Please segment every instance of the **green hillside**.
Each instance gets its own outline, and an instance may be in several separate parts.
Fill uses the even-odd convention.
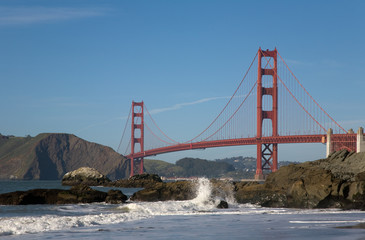
[[[203,177],[216,178],[225,177],[232,178],[236,180],[245,179],[253,179],[255,175],[256,171],[256,158],[250,157],[246,157],[238,156],[240,157],[235,157],[220,159],[216,159],[215,161],[211,161],[202,159],[190,158],[184,158],[177,161],[175,165],[164,161],[156,160],[151,160],[145,159],[144,163],[145,171],[148,173],[154,173],[164,177]],[[287,165],[295,162],[280,162],[278,167],[282,166]]]
[[[222,162],[222,163],[200,159],[190,158],[184,158],[173,164],[158,160],[145,160],[144,163],[145,171],[148,173],[155,173],[161,176],[168,177],[205,177],[216,178],[221,177],[231,171],[235,170],[233,166],[230,164]]]
[[[179,177],[184,175],[184,169],[181,167],[164,161],[158,160],[151,160],[145,159],[144,162],[144,167],[146,172],[151,173],[157,174],[161,176],[168,177],[174,177],[178,176]]]

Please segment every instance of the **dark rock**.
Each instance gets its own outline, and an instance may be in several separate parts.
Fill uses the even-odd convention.
[[[107,192],[107,196],[105,200],[106,203],[116,204],[125,203],[127,201],[128,197],[125,195],[119,190],[110,190]]]
[[[107,194],[107,193],[99,191],[92,189],[88,186],[84,185],[77,185],[75,186],[74,186],[69,190],[71,198],[72,197],[74,196],[78,197],[76,198],[78,203],[86,203],[97,202],[101,202],[105,201]]]
[[[196,197],[195,188],[195,184],[189,181],[178,181],[176,182],[171,182],[167,183],[161,182],[155,183],[153,186],[149,186],[148,188],[141,190],[137,192],[132,195],[131,200],[136,201],[157,201],[180,200],[188,200],[192,199]]]
[[[225,209],[229,207],[227,202],[222,200],[223,201],[219,201],[221,202],[217,205],[217,208],[224,209]]]
[[[160,177],[156,174],[149,174],[145,173],[145,174],[136,175],[131,177],[128,179],[121,179],[108,184],[110,186],[118,187],[131,188],[148,188],[153,187],[156,185],[154,184],[162,183],[162,181]]]
[[[355,176],[355,181],[365,181],[365,171],[363,172],[361,172],[356,175]]]
[[[249,183],[236,185],[237,189],[235,196],[237,203],[245,203],[258,204],[262,206],[269,207],[287,207],[287,199],[285,194],[283,190],[277,189],[268,188],[263,184],[259,184],[255,182],[251,182]]]
[[[111,182],[108,178],[99,172],[95,169],[87,167],[83,167],[74,171],[66,173],[62,179],[62,185],[64,185],[73,186],[82,184],[84,185],[93,186],[106,185]]]
[[[130,181],[149,181],[158,182],[162,182],[161,178],[156,174],[151,174],[145,173],[143,174],[135,175],[129,178]]]
[[[41,204],[69,204],[86,203],[101,202],[118,203],[125,202],[127,197],[119,191],[110,191],[107,193],[91,189],[90,187],[83,185],[73,186],[70,190],[50,189],[37,189],[26,191],[20,191],[8,193],[0,194],[0,205],[18,205]]]

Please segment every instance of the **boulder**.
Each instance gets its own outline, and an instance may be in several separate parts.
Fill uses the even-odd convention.
[[[150,174],[146,173],[144,174],[136,175],[131,177],[128,179],[121,179],[108,184],[108,185],[116,187],[133,188],[148,188],[153,187],[156,185],[154,184],[162,183],[162,181],[160,177],[156,174]]]
[[[264,184],[265,189],[277,189],[282,191],[286,194],[288,207],[313,208],[318,206],[322,200],[331,194],[333,181],[333,176],[329,170],[326,170],[317,166],[315,162],[308,162],[301,164],[293,164],[280,168],[280,171],[270,174]]]
[[[170,183],[160,182],[154,184],[154,185],[144,189],[137,192],[132,195],[131,200],[136,201],[157,201],[180,200],[189,200],[195,198],[196,196],[194,183],[187,181],[179,181],[175,182],[168,182]]]
[[[110,190],[107,192],[107,196],[105,200],[106,203],[117,204],[123,203],[127,201],[128,199],[129,198],[125,195],[119,190]]]
[[[217,208],[221,209],[225,209],[229,207],[227,202],[222,200],[221,200],[219,204],[218,203]]]
[[[108,178],[99,172],[95,169],[87,167],[82,167],[78,169],[67,173],[66,173],[62,179],[62,185],[64,185],[73,186],[82,184],[84,185],[93,186],[106,185],[111,182]]]
[[[8,193],[0,194],[0,205],[18,205],[41,204],[68,204],[87,203],[100,202],[117,203],[121,203],[126,202],[127,198],[121,191],[117,190],[111,190],[107,193],[91,189],[91,188],[85,185],[79,185],[73,186],[70,190],[50,189],[36,189],[25,191],[20,191]]]

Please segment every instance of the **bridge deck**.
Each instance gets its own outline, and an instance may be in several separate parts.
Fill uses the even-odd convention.
[[[198,142],[188,143],[182,143],[174,145],[152,149],[141,152],[136,153],[132,156],[131,154],[126,156],[128,159],[135,158],[133,159],[145,157],[152,156],[159,154],[174,152],[179,151],[199,149],[233,146],[248,145],[265,144],[265,143],[269,144],[276,143],[280,144],[293,143],[325,143],[327,135],[295,135],[291,136],[263,137],[261,139],[253,138],[242,138],[234,139],[218,140]],[[330,136],[332,142],[345,142],[356,143],[356,134],[334,134]]]

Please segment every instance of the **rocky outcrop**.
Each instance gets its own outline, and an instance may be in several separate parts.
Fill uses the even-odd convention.
[[[129,165],[126,159],[109,147],[86,141],[71,134],[52,133],[44,133],[33,137],[2,137],[0,140],[0,179],[22,179],[57,180],[62,178],[65,173],[72,171],[81,167],[93,167],[112,180],[124,178],[129,175]]]
[[[73,186],[70,190],[50,189],[37,189],[26,191],[20,191],[9,193],[0,194],[0,205],[18,205],[41,204],[66,204],[89,203],[97,202],[118,203],[126,202],[127,198],[121,191],[117,190],[111,190],[107,193],[91,189],[90,187],[83,185]]]
[[[131,198],[132,201],[157,201],[180,200],[188,200],[192,199],[196,197],[195,184],[189,181],[179,181],[177,182],[168,182],[170,183],[160,182],[156,183],[152,186],[150,186],[133,194]]]
[[[149,188],[154,187],[156,183],[162,183],[162,181],[160,177],[156,174],[151,174],[145,173],[143,174],[135,175],[131,177],[128,179],[123,179],[117,180],[107,185],[116,187],[133,188]]]
[[[81,184],[89,186],[95,186],[106,185],[111,182],[111,180],[99,172],[95,169],[87,167],[83,167],[76,170],[66,173],[62,179],[62,185],[66,185],[71,186],[79,185]]]
[[[256,204],[267,207],[285,207],[286,203],[286,197],[284,193],[278,190],[266,187],[264,184],[260,184],[256,182],[250,182],[246,183],[241,181],[240,183],[235,183],[235,198],[238,203],[247,203]]]
[[[196,198],[201,192],[205,192],[206,196],[208,202],[215,202],[215,200],[218,200],[217,205],[218,208],[228,208],[228,204],[227,201],[233,201],[234,188],[234,184],[232,182],[215,180],[214,179],[210,180],[206,179],[202,181],[187,181],[165,182],[155,182],[150,184],[145,188],[133,194],[131,198],[132,201],[160,201],[183,200],[190,200]]]
[[[281,167],[278,171],[269,175],[264,183],[252,182],[232,182],[213,180],[210,181],[211,187],[211,198],[223,199],[219,207],[226,207],[225,201],[233,195],[235,199],[238,203],[245,203],[258,204],[265,207],[313,208],[324,208],[365,209],[365,153],[353,153],[343,150],[332,154],[328,158],[315,161],[298,164],[293,164]],[[196,183],[188,181],[186,182],[180,182],[164,183],[158,182],[150,185],[146,188],[134,194],[131,199],[137,201],[154,201],[177,200],[184,200],[193,199],[196,195]]]
[[[128,199],[129,198],[125,195],[119,190],[109,190],[105,199],[106,204],[107,203],[116,204],[125,203]]]
[[[282,167],[276,172],[269,175],[264,184],[251,183],[253,184],[244,183],[236,184],[236,198],[239,203],[256,203],[263,206],[276,207],[315,208],[329,208],[333,207],[340,208],[350,208],[365,209],[365,153],[351,153],[344,150],[334,153],[326,159],[298,164],[294,164]]]

